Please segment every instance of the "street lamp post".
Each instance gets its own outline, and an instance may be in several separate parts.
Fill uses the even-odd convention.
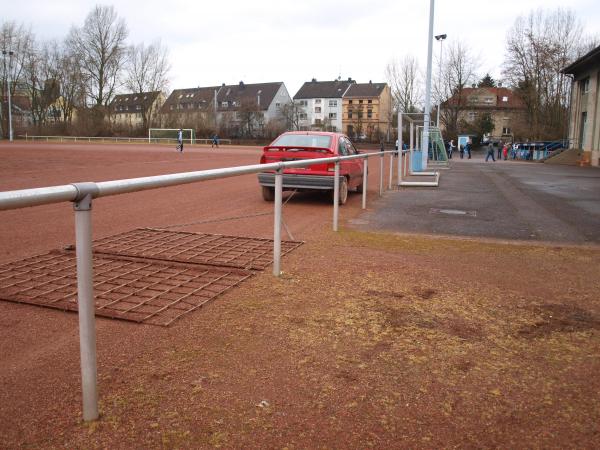
[[[10,67],[11,59],[14,54],[13,51],[2,50],[3,55],[5,72],[7,73],[7,91],[8,101],[9,135],[9,141],[12,142],[13,140],[12,115],[11,100],[10,83],[11,85],[10,74]],[[7,72],[6,70],[6,57],[7,53],[9,57],[9,67]]]
[[[434,8],[435,0],[430,0],[430,11],[428,35],[428,46],[427,61],[426,80],[425,103],[424,119],[423,124],[422,155],[422,170],[425,171],[427,167],[429,144],[430,120],[431,104],[430,106],[431,97],[432,47],[434,19]]]
[[[439,68],[439,72],[438,83],[441,83],[442,63],[442,44],[445,39],[446,39],[447,35],[445,34],[435,35],[435,39],[439,41],[440,43],[440,53]],[[437,113],[437,127],[439,130],[440,122],[441,97],[438,102]]]

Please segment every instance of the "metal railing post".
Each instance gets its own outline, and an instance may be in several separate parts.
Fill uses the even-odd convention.
[[[97,382],[96,345],[95,316],[95,310],[93,290],[92,230],[91,210],[92,206],[92,195],[88,194],[74,203],[76,234],[77,279],[78,293],[78,309],[82,386],[83,408],[83,421],[95,420],[99,417],[98,408]]]
[[[403,127],[402,112],[399,108],[398,113],[398,150],[397,148],[398,153],[397,158],[398,156],[397,169],[397,186],[400,186],[402,179],[402,165],[403,161],[402,156],[402,152],[404,144],[403,143]]]
[[[338,224],[339,202],[339,187],[340,165],[338,160],[335,164],[334,178],[333,213],[333,231],[338,231]]]
[[[275,174],[274,201],[274,244],[273,267],[273,275],[278,277],[281,273],[280,269],[281,255],[281,227],[282,205],[282,187],[283,183],[282,177],[283,169],[278,169]]]
[[[392,153],[390,153],[390,160],[389,175],[388,190],[390,190],[392,189],[393,177],[393,166],[394,154]]]
[[[362,201],[362,209],[366,209],[367,192],[368,170],[368,159],[366,156],[364,162],[363,176],[363,180]]]
[[[383,188],[384,180],[383,182],[384,177],[383,172],[384,174],[384,156],[383,152],[381,152],[380,157],[380,175],[379,192],[379,196],[382,196],[383,192]]]

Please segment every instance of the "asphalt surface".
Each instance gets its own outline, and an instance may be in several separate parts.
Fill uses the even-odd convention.
[[[475,154],[472,160],[452,159],[450,170],[442,170],[439,188],[411,187],[386,193],[376,210],[371,210],[350,222],[352,227],[367,230],[452,235],[534,241],[545,241],[581,244],[588,243],[600,244],[600,170],[596,168],[565,166],[513,161],[485,162],[482,154]]]

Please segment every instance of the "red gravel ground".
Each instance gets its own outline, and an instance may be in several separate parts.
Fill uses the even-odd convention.
[[[283,276],[275,280],[267,270],[167,328],[97,318],[97,342],[101,420],[82,423],[77,314],[0,301],[0,447],[67,448],[429,448],[452,447],[549,448],[597,448],[600,442],[600,248],[540,245],[436,237],[363,233],[344,228],[337,234],[331,232],[331,206],[319,196],[297,195],[284,207],[284,218],[294,238],[307,243],[283,259]],[[82,181],[98,181],[256,163],[260,151],[255,148],[193,148],[181,154],[167,147],[33,144],[0,144],[0,191]],[[254,175],[99,199],[94,202],[94,238],[146,227],[271,238],[272,222],[271,205],[262,201]],[[0,213],[0,264],[74,243],[72,205],[59,204]],[[360,197],[354,194],[341,210],[342,223],[360,214]],[[378,170],[370,171],[369,207],[376,207]],[[404,191],[388,195],[411,195]]]

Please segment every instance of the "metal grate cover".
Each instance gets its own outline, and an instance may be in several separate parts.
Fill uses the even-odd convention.
[[[94,241],[93,249],[95,253],[111,254],[170,261],[213,265],[221,267],[232,267],[255,270],[263,270],[273,262],[273,240],[247,237],[174,231],[147,228],[143,228],[104,238]],[[281,252],[282,256],[303,244],[298,241],[281,241]]]
[[[161,262],[96,254],[93,259],[94,269],[94,287],[96,315],[107,317],[166,326],[183,315],[200,307],[210,300],[251,276],[251,272],[237,269],[222,269],[204,266]],[[77,311],[76,253],[67,251],[54,251],[0,266],[0,299],[22,303],[26,303],[66,310]]]

